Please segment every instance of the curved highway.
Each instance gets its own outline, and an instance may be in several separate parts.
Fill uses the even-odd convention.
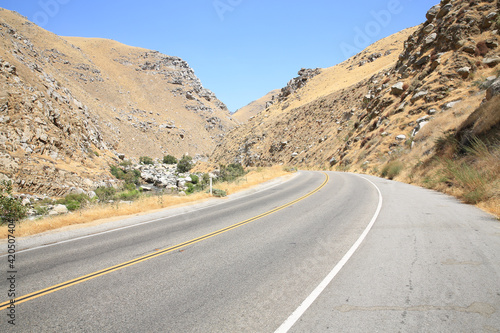
[[[412,186],[373,177],[342,173],[300,172],[294,179],[251,195],[219,201],[217,205],[201,205],[171,217],[150,217],[151,222],[37,247],[16,254],[16,282],[15,325],[9,324],[8,293],[10,282],[6,279],[0,280],[0,331],[27,332],[390,332],[494,332],[500,330],[500,225],[493,217],[444,195]],[[7,256],[0,256],[0,269],[8,277]],[[37,246],[49,242],[40,236]],[[0,253],[6,253],[6,244],[1,244]]]

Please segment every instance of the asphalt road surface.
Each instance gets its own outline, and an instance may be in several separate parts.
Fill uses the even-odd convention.
[[[0,332],[27,332],[500,332],[500,222],[486,213],[439,193],[387,180],[344,173],[301,172],[291,180],[252,194],[186,208],[179,214],[143,217],[141,222],[86,236],[67,235],[64,242],[55,242],[48,236],[28,240],[16,239],[15,273],[10,273],[8,256],[0,255],[0,268],[5,278],[0,280]],[[13,287],[16,295],[15,308],[9,308],[9,292]],[[0,253],[6,254],[8,244],[0,243]]]

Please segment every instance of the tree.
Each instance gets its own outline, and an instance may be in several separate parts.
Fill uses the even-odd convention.
[[[186,173],[190,171],[193,167],[192,157],[186,155],[181,158],[181,159],[177,164],[177,172],[180,173]]]
[[[226,181],[230,182],[233,181],[239,177],[243,176],[246,173],[242,165],[234,163],[227,166],[220,164],[220,180],[222,181]]]
[[[170,155],[165,155],[163,159],[163,163],[166,164],[170,165],[177,164],[178,162],[178,161],[174,156]]]
[[[141,161],[139,162],[145,165],[153,165],[154,163],[153,159],[151,157],[145,156],[141,156],[139,160]]]
[[[26,217],[27,213],[27,209],[22,204],[21,200],[13,197],[12,194],[12,185],[11,181],[2,181],[0,184],[0,224],[6,223],[10,223],[18,221]]]

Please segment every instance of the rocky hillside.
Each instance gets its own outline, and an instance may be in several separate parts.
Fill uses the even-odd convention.
[[[210,91],[204,88],[194,72],[184,60],[149,50],[127,46],[111,40],[76,38],[62,38],[42,29],[16,13],[0,8],[0,179],[12,179],[16,191],[57,195],[63,195],[75,188],[89,190],[110,181],[109,164],[114,164],[119,157],[136,158],[143,156],[158,158],[168,154],[178,157],[187,153],[191,155],[208,155],[235,123],[225,105]]]
[[[431,156],[435,149],[435,140],[448,131],[456,129],[479,107],[485,98],[486,90],[499,76],[500,56],[498,30],[500,26],[498,1],[458,0],[445,0],[428,11],[425,23],[379,41],[354,57],[334,67],[321,70],[303,81],[304,71],[284,89],[275,103],[243,125],[233,130],[215,150],[211,161],[226,163],[240,162],[248,166],[263,166],[282,164],[302,167],[327,168],[376,173],[389,159],[397,157],[414,165]]]
[[[247,121],[261,112],[267,109],[271,105],[272,105],[279,94],[280,93],[280,89],[275,89],[268,93],[264,96],[259,99],[254,101],[243,107],[239,109],[233,114],[233,118],[237,120],[238,122],[243,123]]]

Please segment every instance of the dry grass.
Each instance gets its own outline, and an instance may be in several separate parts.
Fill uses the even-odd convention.
[[[226,191],[228,195],[250,188],[267,181],[289,174],[290,173],[286,171],[280,166],[275,166],[268,168],[259,168],[251,169],[249,173],[238,180],[234,182],[230,183],[220,183],[215,185],[214,187]]]
[[[33,235],[65,227],[82,227],[104,223],[124,218],[128,216],[149,213],[167,208],[201,202],[210,198],[209,194],[200,192],[189,196],[183,197],[167,195],[144,197],[131,203],[99,205],[91,207],[70,214],[30,221],[25,221],[19,224],[16,230],[16,236],[19,237]],[[231,183],[216,183],[213,188],[223,189],[229,194],[233,194],[273,179],[290,174],[281,167],[277,166],[270,168],[260,168],[251,170],[248,174],[235,182]],[[0,239],[6,239],[8,233],[7,226],[0,226]]]
[[[250,118],[256,115],[260,112],[265,110],[267,101],[271,101],[273,96],[277,96],[281,91],[280,89],[276,89],[271,91],[267,94],[259,99],[254,101],[238,110],[233,114],[233,118],[242,123],[246,122]]]
[[[499,97],[483,104],[466,119],[462,116],[458,117],[446,131],[440,135],[436,130],[440,126],[426,126],[423,131],[417,135],[416,142],[422,137],[432,138],[436,145],[434,155],[421,162],[420,165],[410,170],[411,182],[452,195],[467,203],[476,205],[480,208],[500,217],[500,144],[500,136],[498,130],[500,123],[498,108]],[[433,119],[433,124],[438,123],[443,119]],[[462,123],[457,123],[458,119]]]

